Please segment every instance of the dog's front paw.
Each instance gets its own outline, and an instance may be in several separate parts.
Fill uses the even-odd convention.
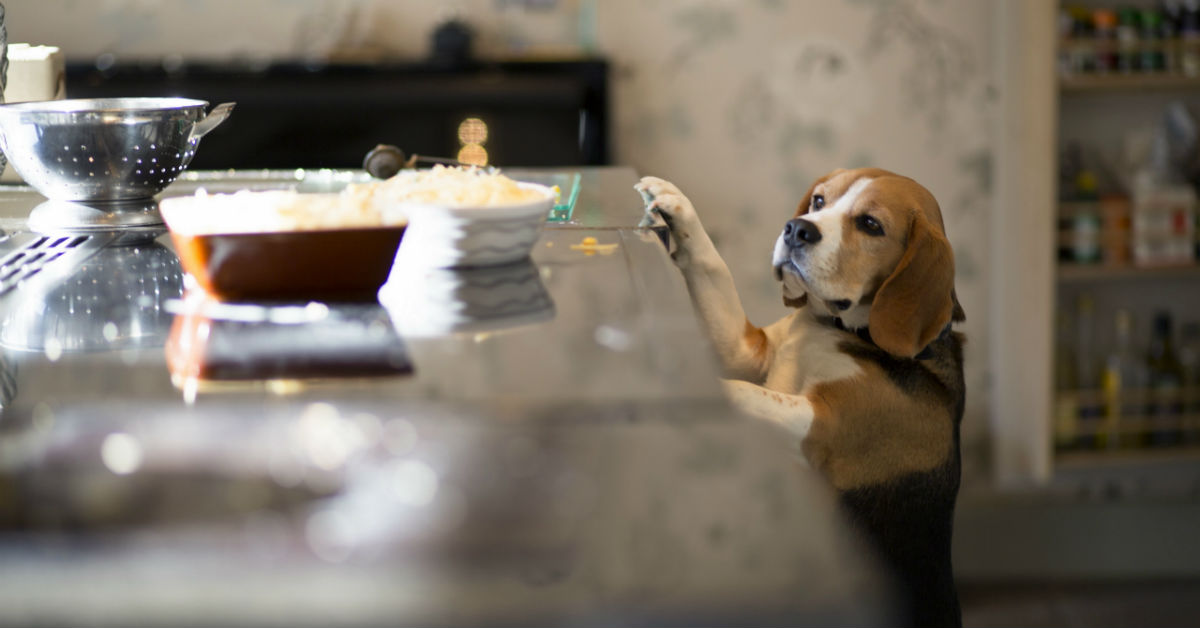
[[[660,178],[648,176],[642,178],[635,188],[642,196],[645,203],[646,218],[642,223],[647,224],[651,216],[656,214],[660,216],[675,239],[677,245],[676,262],[681,264],[690,252],[690,246],[694,235],[702,231],[697,215],[689,199],[681,193],[675,185]]]
[[[667,194],[671,194],[683,197],[683,193],[672,183],[658,177],[650,176],[644,176],[640,180],[634,187],[641,193],[648,203],[652,201],[655,197]]]
[[[687,224],[695,218],[695,211],[691,203],[674,184],[657,177],[648,176],[642,178],[634,187],[641,195],[645,204],[647,215],[656,214],[660,215],[669,228],[674,232],[677,228],[691,226]]]

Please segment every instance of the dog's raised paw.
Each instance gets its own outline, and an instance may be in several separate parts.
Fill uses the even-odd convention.
[[[646,203],[649,203],[659,196],[666,194],[674,194],[682,196],[682,193],[679,188],[670,182],[658,177],[650,176],[645,176],[633,187],[641,193]]]
[[[670,229],[674,232],[677,227],[688,215],[689,209],[684,198],[676,194],[663,194],[655,197],[647,207],[647,211],[659,214]]]
[[[689,200],[679,190],[674,184],[657,177],[648,176],[643,178],[634,187],[642,196],[647,214],[659,214],[673,232],[685,224],[691,222],[694,215],[694,210]]]

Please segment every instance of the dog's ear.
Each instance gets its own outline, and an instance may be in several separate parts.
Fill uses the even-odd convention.
[[[962,307],[957,298],[956,291],[952,290],[951,295],[953,306],[951,321],[956,322],[962,322],[966,320],[965,311]]]
[[[937,337],[952,320],[961,320],[965,318],[954,291],[954,263],[952,249],[946,237],[932,225],[924,214],[918,211],[913,213],[904,254],[891,275],[883,282],[872,303],[868,324],[871,338],[879,347],[896,356],[913,357]]]

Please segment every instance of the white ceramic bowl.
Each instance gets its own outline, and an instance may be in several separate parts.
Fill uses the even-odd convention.
[[[547,321],[555,316],[555,305],[542,281],[538,267],[530,261],[526,260],[506,265],[459,269],[419,267],[396,263],[389,279],[378,292],[379,301],[388,311],[394,323],[403,335],[413,337],[428,337],[460,332],[475,333],[500,331]]]
[[[520,187],[540,192],[537,200],[526,203],[480,207],[455,207],[404,202],[398,209],[409,217],[409,225],[397,259],[403,263],[436,268],[463,268],[502,265],[527,259],[539,237],[555,199],[555,191],[547,186],[521,182]]]

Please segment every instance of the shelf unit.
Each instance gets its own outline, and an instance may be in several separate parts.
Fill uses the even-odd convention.
[[[1057,302],[1064,292],[1100,286],[1117,289],[1188,290],[1200,296],[1200,275],[1182,271],[1183,277],[1129,269],[1117,272],[1059,267],[1057,256],[1058,159],[1060,134],[1074,126],[1104,124],[1104,115],[1059,117],[1059,104],[1079,110],[1083,101],[1121,102],[1168,97],[1182,88],[1174,86],[1151,89],[1076,89],[1062,81],[1057,68],[1059,3],[1042,0],[1008,0],[992,3],[997,39],[995,75],[998,89],[994,184],[995,206],[988,223],[988,356],[991,483],[963,491],[956,529],[956,571],[981,577],[1088,578],[1196,577],[1195,522],[1200,505],[1196,497],[1200,481],[1200,451],[1167,449],[1127,452],[1054,452],[1053,437],[1055,410],[1054,352]]]
[[[1195,114],[1200,114],[1200,76],[1174,72],[1143,73],[1112,71],[1094,74],[1060,73],[1054,86],[1057,103],[1055,110],[1056,152],[1053,161],[1057,174],[1060,149],[1071,141],[1104,155],[1108,164],[1120,173],[1122,160],[1139,138],[1130,138],[1129,133],[1148,135],[1159,125],[1167,102],[1183,100]],[[1158,310],[1170,311],[1174,322],[1173,339],[1180,346],[1182,322],[1200,320],[1200,268],[1195,263],[1147,268],[1128,265],[1057,263],[1053,277],[1053,303],[1056,314],[1071,307],[1084,294],[1095,301],[1095,343],[1087,347],[1099,363],[1112,345],[1113,314],[1117,308],[1132,311],[1135,323],[1135,346],[1146,346],[1151,317]],[[1047,479],[1065,474],[1093,473],[1098,476],[1117,476],[1132,469],[1181,467],[1200,478],[1200,443],[1168,447],[1087,451],[1050,449]],[[1200,41],[1172,41],[1160,45],[1177,56],[1186,51],[1200,55]],[[1083,42],[1068,40],[1056,42],[1053,58],[1087,49]],[[1056,217],[1070,216],[1073,209],[1070,203],[1055,202]],[[1084,5],[1113,8],[1113,2],[1089,0]],[[1051,327],[1052,338],[1059,329]],[[1054,390],[1055,399],[1062,394]]]
[[[1164,294],[1192,312],[1200,312],[1200,272],[1193,269],[1144,269],[1062,265],[1058,263],[1059,151],[1063,137],[1116,136],[1131,126],[1151,127],[1161,121],[1161,106],[1182,94],[1200,99],[1200,83],[1180,76],[1063,78],[1059,73],[1058,4],[1035,0],[996,3],[994,17],[1000,42],[995,67],[999,91],[995,183],[996,209],[989,220],[989,410],[992,478],[997,490],[1061,490],[1075,495],[1076,482],[1126,481],[1133,471],[1111,462],[1126,457],[1105,452],[1056,452],[1054,445],[1056,312],[1082,290],[1097,292],[1097,310],[1133,303],[1143,310],[1138,320],[1148,322],[1144,312],[1155,307],[1155,296]],[[1144,466],[1173,469],[1181,463],[1188,473],[1156,472],[1156,478],[1186,476],[1189,483],[1200,483],[1200,464],[1174,462],[1179,456],[1166,450],[1148,452]],[[1099,320],[1097,330],[1108,331],[1110,322]]]

